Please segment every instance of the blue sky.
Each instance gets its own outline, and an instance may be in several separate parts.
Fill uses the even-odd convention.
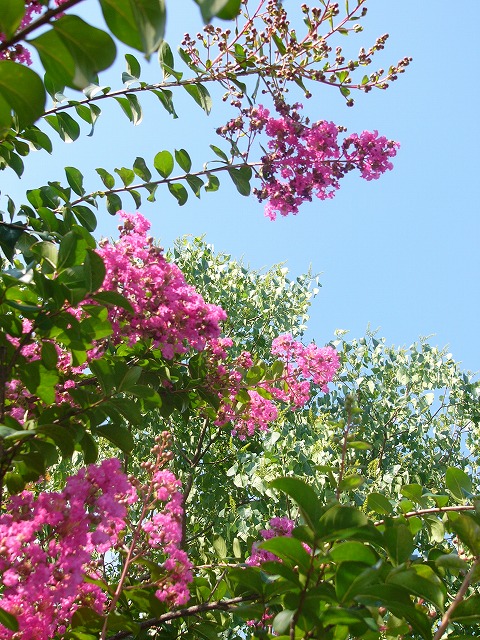
[[[369,0],[363,33],[342,39],[339,43],[357,49],[370,46],[381,33],[391,34],[377,66],[387,67],[406,55],[414,57],[412,65],[388,90],[356,95],[356,106],[349,109],[335,88],[318,86],[304,110],[313,120],[327,119],[346,126],[350,132],[373,129],[402,143],[393,170],[375,182],[366,182],[351,173],[333,201],[316,201],[301,208],[299,215],[271,222],[263,216],[263,207],[252,197],[243,199],[224,176],[220,192],[202,195],[201,201],[192,197],[181,209],[166,190],[158,193],[157,203],[142,206],[142,211],[152,222],[152,232],[167,247],[181,234],[206,235],[207,242],[258,269],[285,261],[293,278],[309,269],[321,275],[322,288],[312,306],[309,335],[322,344],[332,339],[335,328],[349,329],[351,337],[362,337],[368,324],[390,343],[407,346],[421,336],[432,335],[431,343],[442,347],[448,344],[455,359],[462,361],[465,368],[478,372],[480,350],[478,285],[480,274],[478,242],[480,237],[476,148],[480,136],[476,63],[479,58],[477,0],[467,0],[455,11],[432,0],[396,2]],[[217,101],[209,118],[180,89],[174,103],[181,118],[172,121],[156,100],[146,96],[141,100],[145,113],[143,124],[133,128],[116,104],[106,107],[92,139],[85,135],[69,146],[55,140],[54,154],[36,153],[27,158],[27,170],[20,181],[11,173],[1,175],[1,192],[10,194],[18,204],[24,200],[24,191],[52,180],[64,180],[63,166],[74,165],[84,173],[87,187],[100,188],[94,169],[130,166],[138,154],[150,162],[159,150],[187,148],[197,169],[213,157],[208,143],[219,144],[214,132],[227,119],[225,108]],[[201,26],[199,15],[191,0],[171,0],[167,36],[173,50],[184,31],[196,32]],[[101,78],[104,84],[120,87],[124,52],[120,52],[115,68]],[[115,235],[117,221],[100,209],[99,235]],[[95,2],[86,0],[79,12],[88,22],[102,24]],[[147,81],[162,79],[156,59],[142,63]],[[297,0],[285,0],[286,9],[297,7]],[[125,208],[133,210],[131,198],[125,196]]]

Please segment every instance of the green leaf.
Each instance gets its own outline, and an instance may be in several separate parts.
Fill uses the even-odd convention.
[[[146,182],[150,182],[152,175],[146,164],[144,159],[141,157],[137,157],[133,165],[133,169],[136,175]]]
[[[131,0],[99,0],[105,21],[113,34],[122,42],[140,51],[143,51],[143,43],[136,21],[132,6]]]
[[[274,554],[283,561],[286,565],[292,568],[298,565],[299,569],[304,573],[308,573],[311,565],[311,560],[310,556],[306,551],[301,541],[291,537],[278,536],[260,543],[258,547]]]
[[[55,401],[55,386],[58,382],[59,378],[58,374],[56,370],[47,370],[40,361],[32,361],[24,364],[21,371],[18,375],[29,391],[38,397],[47,404],[53,404]]]
[[[473,518],[466,514],[459,514],[451,511],[448,515],[448,519],[451,527],[460,539],[473,553],[476,556],[480,555],[480,526]]]
[[[109,189],[110,189],[114,188],[115,184],[115,180],[113,175],[112,175],[104,169],[102,168],[97,168],[96,171],[100,176],[104,185]]]
[[[316,529],[322,540],[335,540],[349,537],[368,525],[368,518],[360,511],[352,507],[340,505],[335,505],[326,511],[321,517]]]
[[[214,549],[219,559],[223,560],[227,558],[227,547],[224,539],[221,535],[214,538],[212,544]]]
[[[196,197],[200,198],[201,190],[201,189],[204,185],[204,183],[202,179],[197,176],[193,175],[187,175],[185,179],[192,190]]]
[[[407,525],[403,523],[394,523],[393,525],[387,526],[383,534],[387,550],[391,559],[397,564],[401,564],[409,559],[415,547],[413,537]]]
[[[214,145],[210,145],[210,147],[218,157],[219,157],[224,161],[227,163],[229,162],[228,156],[218,147]]]
[[[13,36],[20,25],[25,12],[25,4],[23,0],[2,0],[2,3],[0,15],[0,30],[3,40],[8,40]]]
[[[120,197],[115,193],[111,193],[107,195],[107,210],[111,215],[115,215],[118,211],[122,209],[122,202]]]
[[[95,463],[98,457],[98,448],[96,443],[90,433],[85,432],[81,440],[80,439],[79,445],[83,453],[84,463],[87,464]]]
[[[82,205],[77,205],[72,208],[72,210],[75,216],[79,222],[87,231],[92,232],[96,229],[97,224],[97,220],[94,212],[86,206]]]
[[[439,610],[443,610],[446,590],[441,580],[433,570],[427,565],[413,565],[407,569],[403,568],[397,571],[392,571],[387,578],[387,583],[398,585],[406,589],[412,594],[427,600],[436,606]]]
[[[358,594],[362,594],[365,587],[379,582],[379,572],[378,567],[365,567],[364,563],[348,561],[340,564],[337,570],[335,578],[335,587],[337,596],[342,603],[348,603]]]
[[[377,493],[373,493],[369,494],[366,501],[367,509],[381,515],[387,515],[392,514],[393,508],[390,502],[387,497],[382,494]]]
[[[125,97],[127,98],[132,116],[131,120],[134,126],[136,126],[140,124],[143,118],[143,114],[141,106],[136,95],[132,94],[129,94]]]
[[[95,294],[91,296],[91,299],[100,303],[105,304],[111,306],[117,306],[124,309],[129,313],[133,314],[134,312],[133,308],[128,300],[123,296],[117,292],[113,291],[103,291]]]
[[[178,118],[173,104],[172,95],[172,91],[164,89],[160,89],[158,90],[152,90],[151,92],[158,97],[162,105],[168,113],[172,115],[174,119]]]
[[[62,140],[67,143],[70,143],[76,140],[80,134],[80,125],[67,113],[62,112],[54,115],[45,116],[44,120],[48,122],[59,135]]]
[[[279,478],[271,482],[270,486],[285,493],[293,499],[300,508],[303,516],[311,527],[314,528],[322,511],[322,506],[315,492],[310,485],[297,478],[291,477]]]
[[[72,456],[75,448],[75,443],[74,432],[63,426],[52,424],[41,425],[36,428],[37,433],[43,435],[52,440],[61,452],[64,458],[68,458]]]
[[[205,186],[205,191],[208,192],[214,192],[218,190],[220,185],[220,183],[218,177],[214,174],[208,174],[208,181],[206,185]]]
[[[5,255],[10,262],[13,262],[17,242],[24,232],[23,225],[18,223],[12,224],[4,223],[6,224],[0,224],[0,245]]]
[[[74,266],[82,263],[86,254],[86,247],[84,242],[80,240],[78,235],[74,231],[69,231],[61,240],[58,254],[57,269],[59,271],[68,267]]]
[[[351,474],[353,475],[348,475],[343,478],[342,479],[339,486],[339,490],[343,492],[344,491],[350,491],[362,485],[366,481],[363,477],[357,474]]]
[[[357,594],[354,599],[358,602],[370,606],[377,607],[381,605],[385,607],[398,618],[407,620],[418,633],[426,640],[431,640],[432,635],[431,630],[431,622],[427,616],[416,609],[414,605],[411,601],[407,591],[401,587],[384,584],[379,585],[368,585],[363,588],[361,594]]]
[[[102,286],[105,278],[106,272],[105,266],[103,260],[96,251],[88,248],[85,260],[85,270],[89,275],[89,287],[88,285],[89,292],[95,292]]]
[[[133,170],[123,167],[119,169],[114,169],[114,170],[120,177],[124,185],[125,186],[129,186],[133,182],[135,178],[135,174]]]
[[[466,625],[476,625],[480,623],[480,595],[473,595],[459,603],[452,613],[450,619],[455,622]]]
[[[107,424],[95,429],[95,434],[105,438],[125,453],[130,453],[133,449],[135,445],[133,438],[129,430],[118,424]]]
[[[168,178],[171,174],[173,170],[174,166],[174,160],[172,155],[169,151],[165,150],[157,153],[154,159],[154,167],[163,178]]]
[[[228,20],[232,20],[239,14],[241,5],[241,0],[195,0],[200,8],[203,20],[207,23],[215,16],[221,19]]]
[[[141,66],[137,59],[132,54],[125,54],[125,59],[127,63],[127,70],[130,75],[135,78],[139,79],[141,75]]]
[[[49,153],[53,152],[52,151],[52,144],[50,138],[42,131],[36,127],[34,125],[22,133],[22,137],[30,142],[36,150],[43,149]]]
[[[142,201],[141,196],[141,194],[136,190],[132,189],[128,191],[130,195],[133,199],[137,210],[140,209]]]
[[[350,448],[358,450],[368,450],[372,448],[372,445],[366,442],[362,441],[351,441],[347,442],[347,448]]]
[[[246,165],[238,169],[232,167],[228,168],[228,172],[239,193],[244,196],[249,196],[251,191],[250,182],[252,175],[252,168]]]
[[[54,344],[52,342],[44,341],[41,348],[41,359],[46,369],[52,370],[56,369],[58,361],[58,354]]]
[[[83,185],[83,175],[79,170],[74,167],[65,167],[65,171],[68,184],[77,195],[82,196],[85,192]]]
[[[371,565],[375,564],[377,560],[377,556],[371,547],[356,541],[348,541],[342,543],[336,544],[329,552],[330,557],[337,563],[348,561],[353,561]]]
[[[187,151],[183,149],[175,150],[175,158],[180,167],[187,173],[190,171],[192,164],[190,157]]]
[[[273,629],[275,632],[275,634],[284,634],[289,630],[291,621],[295,614],[296,610],[285,609],[276,615],[273,621]]]
[[[140,36],[142,43],[142,50],[148,56],[152,53],[157,51],[164,38],[166,19],[165,0],[131,0],[131,4],[136,25],[137,30]]]
[[[10,613],[4,609],[0,607],[0,624],[7,628],[9,630],[16,632],[19,630],[18,620]]]
[[[188,193],[183,185],[179,183],[169,183],[168,188],[171,194],[177,199],[179,206],[183,206],[187,202],[188,198]]]
[[[208,91],[203,85],[199,84],[194,84],[190,85],[183,85],[188,94],[192,97],[199,106],[208,114],[210,113],[212,106],[212,100]]]
[[[453,496],[457,499],[463,500],[467,496],[471,494],[472,490],[472,482],[468,475],[460,469],[452,467],[449,467],[446,472],[445,480],[447,488]]]
[[[73,88],[81,89],[96,81],[98,72],[111,66],[115,59],[116,53],[116,47],[109,34],[88,24],[76,15],[64,15],[52,24],[52,29],[29,42],[36,48],[48,74],[62,83]],[[70,62],[73,61],[73,71]],[[63,59],[69,61],[64,63]]]
[[[435,558],[435,562],[436,566],[441,567],[447,569],[457,576],[460,571],[468,571],[469,566],[467,562],[459,557],[457,554],[443,554]]]
[[[170,47],[166,41],[163,41],[160,46],[158,50],[158,60],[163,73],[163,80],[164,80],[171,75],[171,71],[174,67],[174,59],[173,54]]]
[[[44,113],[46,95],[43,83],[39,76],[33,71],[23,65],[7,60],[0,60],[0,97],[2,103],[8,105],[8,110],[0,108],[0,129],[11,127],[11,118],[9,109],[13,110],[17,116],[21,128],[31,125]]]

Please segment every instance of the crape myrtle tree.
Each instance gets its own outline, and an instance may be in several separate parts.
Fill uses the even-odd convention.
[[[2,255],[0,337],[0,637],[7,639],[71,639],[267,637],[294,638],[466,638],[479,636],[480,523],[476,478],[478,455],[478,388],[450,357],[422,342],[407,350],[390,348],[373,335],[349,342],[342,333],[327,347],[301,343],[316,280],[309,274],[290,283],[283,265],[257,274],[198,240],[182,241],[167,255],[148,234],[149,222],[139,214],[120,212],[125,194],[139,207],[142,201],[173,196],[180,203],[218,189],[225,174],[244,196],[254,193],[270,218],[297,213],[302,202],[333,197],[344,175],[355,170],[370,181],[390,169],[399,144],[374,132],[350,133],[332,122],[308,120],[300,104],[286,101],[294,83],[309,98],[320,84],[335,87],[352,106],[354,90],[385,89],[410,62],[407,57],[386,71],[369,68],[386,35],[347,61],[336,37],[359,33],[367,2],[298,7],[303,31],[294,29],[280,1],[197,0],[206,27],[196,38],[186,35],[175,54],[164,39],[166,9],[163,0],[99,0],[107,27],[92,27],[71,12],[81,1],[3,0],[0,13],[0,160],[2,168],[20,175],[31,150],[52,152],[51,135],[72,142],[81,135],[81,120],[94,128],[104,101],[117,101],[134,125],[141,120],[143,94],[154,93],[166,117],[176,117],[175,100],[184,91],[207,113],[214,107],[208,86],[221,86],[232,111],[227,123],[216,123],[219,140],[203,168],[194,168],[187,149],[160,150],[150,163],[138,155],[130,168],[98,169],[99,190],[87,194],[79,169],[66,167],[65,177],[28,190],[24,205],[6,196],[0,229]],[[160,61],[159,83],[143,82],[139,60],[129,53],[121,88],[101,87],[97,74],[111,65],[116,55],[116,40]],[[95,240],[97,209],[119,215],[119,238]],[[35,71],[29,66],[33,49],[41,59]],[[231,22],[208,24],[214,16]]]

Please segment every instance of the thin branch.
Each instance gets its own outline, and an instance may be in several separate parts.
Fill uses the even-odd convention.
[[[220,167],[203,170],[169,178],[163,178],[158,180],[104,190],[98,190],[89,194],[86,194],[74,201],[70,203],[70,206],[75,206],[90,199],[101,196],[104,197],[116,193],[120,193],[134,191],[140,189],[145,189],[148,187],[177,182],[181,180],[185,180],[187,176],[207,176],[212,173],[215,173],[231,169],[239,169],[247,166],[252,167],[261,166],[262,162],[250,163],[243,162],[241,163],[224,165]]]
[[[473,510],[476,508],[472,505],[453,505],[455,506],[439,507],[422,509],[405,513],[404,514],[400,514],[396,517],[403,517],[407,518],[424,515],[440,513],[451,512],[459,512]],[[374,523],[375,526],[379,526],[384,524],[385,520],[382,519]]]
[[[143,621],[139,623],[140,629],[147,629],[159,626],[164,623],[174,619],[197,615],[204,612],[217,610],[229,612],[239,604],[250,601],[255,599],[255,596],[240,596],[235,598],[208,603],[204,603],[185,608],[167,612],[156,618]],[[107,640],[121,640],[133,635],[131,631],[122,631],[108,637]]]
[[[473,575],[473,574],[480,562],[480,557],[478,556],[472,564],[461,585],[455,597],[447,610],[443,616],[440,624],[432,640],[440,640],[450,623],[451,617],[453,612],[463,599],[470,585]]]
[[[11,38],[0,43],[0,52],[6,50],[10,47],[26,39],[27,34],[28,35],[40,27],[50,23],[51,19],[58,15],[63,13],[68,9],[84,1],[82,0],[67,0],[57,7],[52,9],[48,9],[43,15],[36,20],[32,22],[27,26],[19,31]]]

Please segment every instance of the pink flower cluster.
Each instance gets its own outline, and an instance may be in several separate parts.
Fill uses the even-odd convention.
[[[209,355],[207,382],[213,392],[217,391],[221,401],[215,424],[221,426],[230,422],[233,426],[232,434],[243,440],[254,435],[255,431],[266,431],[271,423],[278,418],[278,409],[274,401],[279,400],[294,409],[302,407],[309,401],[312,391],[311,387],[312,383],[319,386],[323,393],[328,392],[328,383],[331,382],[340,365],[338,353],[331,347],[318,347],[313,343],[306,346],[292,338],[288,333],[275,339],[272,343],[272,354],[283,361],[284,369],[281,375],[271,380],[262,380],[253,388],[247,390],[248,398],[240,394],[244,382],[243,373],[253,366],[251,355],[247,352],[243,353],[227,367],[227,349],[233,343],[229,338],[212,341],[208,344],[207,351]]]
[[[159,470],[153,474],[153,485],[157,502],[161,503],[161,510],[154,513],[152,518],[142,523],[142,529],[148,534],[148,544],[154,548],[161,548],[167,557],[164,563],[164,567],[168,573],[159,583],[156,596],[160,601],[179,606],[187,603],[190,596],[188,585],[192,580],[192,566],[185,551],[180,548],[182,539],[183,497],[179,490],[182,484],[169,470]]]
[[[113,341],[117,343],[126,339],[132,344],[139,340],[150,340],[154,347],[160,347],[165,358],[172,359],[174,355],[187,352],[189,347],[203,351],[207,341],[220,336],[220,322],[226,318],[226,314],[221,307],[206,303],[193,287],[187,284],[181,271],[177,266],[166,261],[161,249],[155,246],[152,238],[146,235],[151,225],[142,215],[119,212],[124,221],[120,229],[120,239],[116,242],[103,241],[98,251],[105,263],[106,273],[103,289],[107,291],[117,291],[124,295],[134,309],[133,315],[118,308],[112,309],[109,314],[113,329]]]
[[[256,430],[263,431],[268,430],[269,424],[277,418],[278,414],[277,407],[269,399],[264,397],[255,389],[248,390],[248,402],[239,402],[237,396],[242,388],[243,374],[254,365],[249,352],[243,352],[227,368],[226,364],[228,356],[226,349],[233,344],[232,339],[226,338],[210,341],[207,348],[208,358],[208,365],[207,383],[213,392],[217,392],[221,400],[215,423],[220,427],[230,422],[234,425],[231,434],[244,441],[248,436],[253,436]]]
[[[324,393],[328,393],[328,383],[332,381],[340,366],[340,360],[337,351],[332,347],[319,347],[313,343],[305,346],[300,342],[294,340],[291,334],[283,334],[272,341],[272,354],[276,355],[285,363],[284,378],[288,388],[268,387],[273,396],[290,404],[294,407],[304,406],[311,397],[311,383],[319,386]]]
[[[92,567],[92,555],[103,553],[117,545],[120,533],[125,528],[126,506],[137,499],[135,490],[122,472],[118,459],[109,459],[97,466],[91,465],[69,478],[63,491],[58,493],[41,492],[36,498],[29,490],[12,497],[0,519],[0,583],[2,587],[2,607],[17,617],[20,632],[14,633],[0,625],[0,639],[17,638],[23,640],[47,640],[64,632],[73,614],[79,606],[88,606],[101,613],[107,597],[97,585],[84,583],[85,576],[95,577],[95,571]]]
[[[21,44],[15,44],[3,51],[0,51],[0,60],[5,59],[28,65],[32,64],[30,52]],[[34,19],[36,15],[42,13],[46,8],[44,3],[39,2],[39,0],[26,0],[25,5],[25,12],[18,30],[19,31],[28,26]],[[55,0],[55,4],[59,6],[67,0]],[[0,33],[0,43],[5,40],[5,35]]]
[[[268,143],[269,153],[263,157],[261,170],[262,188],[254,190],[260,201],[268,200],[265,209],[265,215],[274,221],[278,212],[283,216],[298,213],[299,207],[304,201],[311,201],[314,195],[322,200],[333,197],[340,186],[339,181],[349,172],[356,168],[365,180],[378,179],[382,173],[393,168],[390,159],[396,155],[399,144],[373,132],[366,131],[346,137],[341,145],[338,139],[339,133],[345,130],[332,122],[320,121],[308,126],[302,122],[298,112],[302,105],[295,105],[291,111],[285,110],[279,119],[272,118],[268,110],[261,106],[252,108],[247,114],[250,121],[250,130],[257,131],[264,130],[270,139]]]
[[[275,517],[270,520],[269,524],[270,528],[265,530],[261,530],[260,533],[264,541],[278,536],[291,537],[293,529],[295,525],[291,519],[284,517]],[[250,566],[260,566],[263,562],[270,561],[278,561],[278,557],[274,554],[268,551],[258,548],[258,543],[254,543],[252,547],[252,555],[246,560],[246,564]]]

